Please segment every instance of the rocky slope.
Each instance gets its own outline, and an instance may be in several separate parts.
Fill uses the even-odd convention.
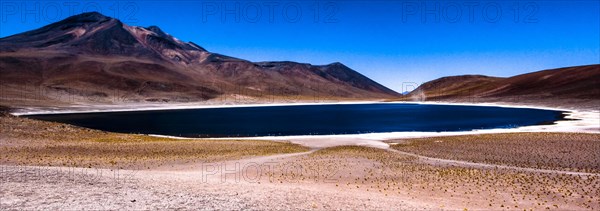
[[[0,96],[5,105],[8,101],[30,104],[34,101],[62,103],[131,101],[135,102],[158,101],[202,101],[221,98],[270,99],[290,98],[303,99],[329,99],[333,98],[356,99],[380,99],[400,96],[400,95],[340,63],[334,63],[327,65],[315,65],[293,62],[252,62],[211,52],[192,42],[184,42],[164,32],[156,26],[144,27],[129,26],[116,19],[93,12],[80,14],[38,29],[0,39]]]

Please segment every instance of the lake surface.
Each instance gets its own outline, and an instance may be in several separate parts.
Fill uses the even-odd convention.
[[[475,129],[510,128],[530,125],[547,124],[562,119],[562,112],[558,111],[522,108],[511,108],[475,106],[402,104],[383,103],[379,104],[312,105],[283,106],[191,109],[173,110],[71,114],[31,115],[29,118],[59,122],[90,128],[108,131],[126,133],[155,134],[188,137],[239,137],[262,136],[304,135],[357,134],[364,133],[417,131],[430,132],[453,131],[467,131]]]

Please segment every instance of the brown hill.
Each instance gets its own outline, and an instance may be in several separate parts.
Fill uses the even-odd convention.
[[[504,78],[492,77],[477,75],[454,76],[437,79],[423,84],[404,97],[409,98],[423,100],[445,100],[476,99],[480,100],[491,99],[513,101],[516,99],[525,100],[540,99],[559,100],[563,99],[586,100],[600,100],[600,65],[587,65],[546,70]]]
[[[340,63],[334,63],[327,65],[315,65],[292,62],[252,62],[210,52],[194,43],[181,41],[164,32],[156,26],[146,28],[129,26],[115,19],[93,12],[74,16],[38,29],[0,39],[0,95],[5,105],[8,100],[12,102],[37,100],[42,102],[70,103],[74,102],[155,101],[197,101],[228,97],[262,99],[276,99],[290,97],[301,99],[325,98],[377,99],[394,97],[400,95]]]

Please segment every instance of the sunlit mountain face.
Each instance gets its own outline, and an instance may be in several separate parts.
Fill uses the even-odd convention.
[[[2,79],[3,83],[16,85],[8,91],[19,86],[28,86],[54,93],[81,96],[94,96],[96,100],[107,100],[114,92],[134,101],[181,101],[206,100],[233,95],[259,99],[277,98],[281,96],[301,98],[339,98],[370,99],[394,97],[400,95],[340,63],[336,62],[326,65],[314,65],[289,61],[279,62],[253,62],[210,52],[192,42],[183,42],[163,31],[158,26],[143,27],[129,26],[116,19],[108,17],[96,12],[77,15],[35,30],[0,39],[0,64],[3,68]]]

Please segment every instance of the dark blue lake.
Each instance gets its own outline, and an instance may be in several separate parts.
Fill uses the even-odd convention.
[[[383,103],[377,104],[315,105],[252,107],[195,109],[124,112],[113,112],[73,114],[34,115],[29,118],[59,122],[106,131],[128,133],[155,134],[188,137],[244,137],[257,136],[353,134],[380,132],[422,131],[427,132],[454,131],[467,131],[475,129],[510,128],[530,125],[547,124],[562,119],[562,112],[558,111],[521,108],[509,108],[495,107],[407,104],[395,104]]]

